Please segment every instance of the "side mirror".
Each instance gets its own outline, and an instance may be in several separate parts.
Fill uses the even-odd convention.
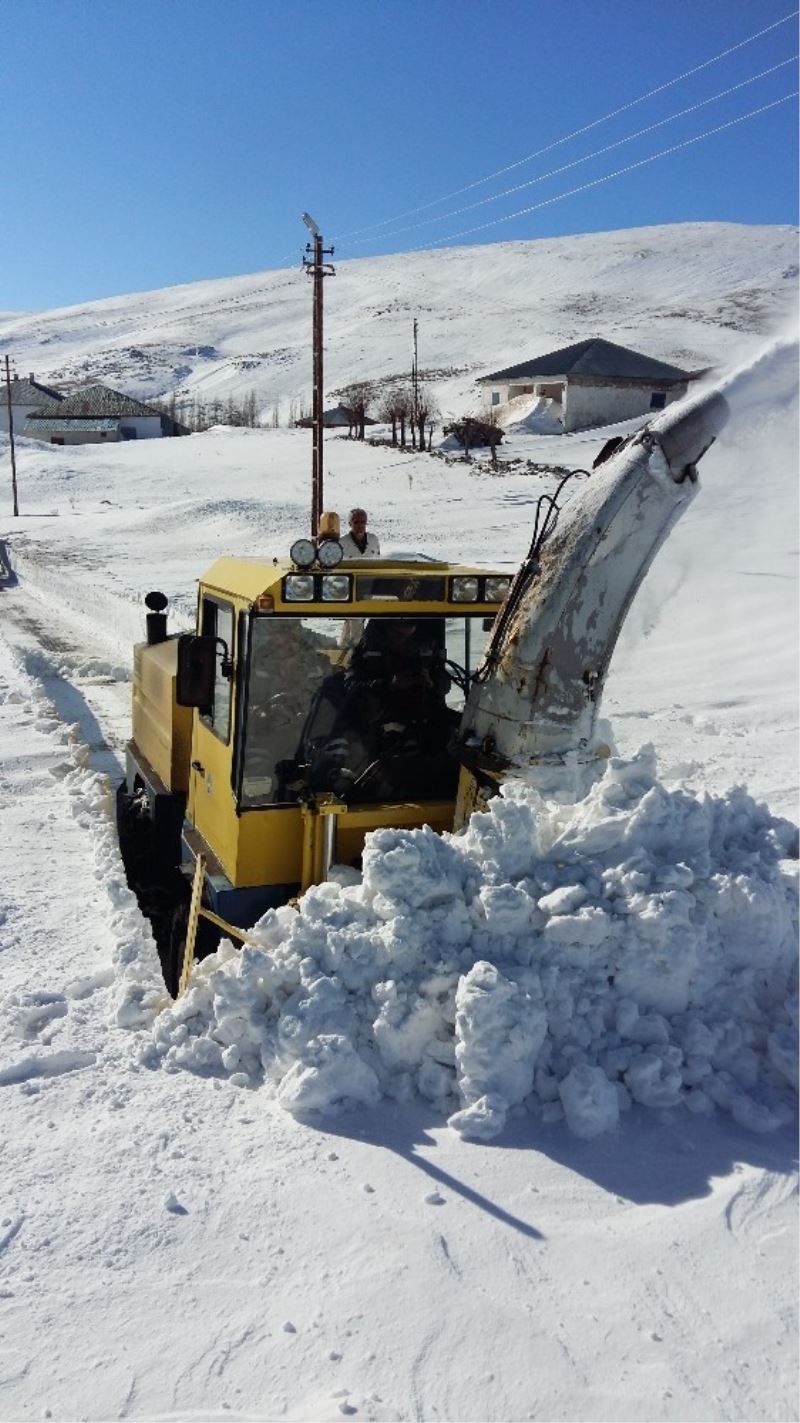
[[[210,708],[213,704],[217,659],[217,639],[212,636],[202,636],[191,634],[182,634],[178,639],[177,659],[176,700],[179,705],[198,708],[202,710]]]

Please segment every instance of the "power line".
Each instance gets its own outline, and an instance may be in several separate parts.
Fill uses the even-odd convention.
[[[785,16],[706,60],[638,97],[522,158],[496,171],[426,203],[386,219],[351,230],[336,238],[336,242],[384,227],[427,210],[504,175],[563,144],[585,133],[709,67],[794,18],[800,14],[800,10],[796,9]]]
[[[789,65],[795,63],[800,56],[795,55],[763,71],[720,92],[674,113],[614,142],[541,175],[446,213],[426,218],[421,221],[372,238],[366,237],[341,244],[346,247],[363,246],[382,240],[396,237],[434,223],[441,222],[486,205],[540,183],[601,156],[680,118],[692,113]]]
[[[525,208],[439,239],[433,242],[408,250],[421,251],[433,246],[442,245],[524,215],[534,212],[570,196],[586,191],[692,145],[793,99],[798,97],[799,90],[795,91],[727,122],[628,165],[625,167]]]

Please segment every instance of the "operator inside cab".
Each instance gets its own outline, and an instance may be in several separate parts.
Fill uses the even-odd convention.
[[[365,803],[411,797],[447,799],[455,795],[459,765],[449,746],[460,716],[446,705],[451,682],[446,670],[444,619],[372,619],[368,621],[346,667],[333,671],[320,685],[306,722],[297,758],[298,768],[312,791],[332,793],[349,801]]]

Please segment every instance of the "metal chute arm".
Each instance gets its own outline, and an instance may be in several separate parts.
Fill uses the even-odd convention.
[[[490,649],[488,674],[473,685],[463,717],[463,739],[468,745],[489,749],[494,767],[565,755],[589,747],[609,663],[628,608],[656,553],[697,491],[696,464],[728,420],[728,405],[721,396],[712,394],[667,410],[601,465],[570,500],[527,575],[523,567],[512,613],[500,623],[499,639]]]

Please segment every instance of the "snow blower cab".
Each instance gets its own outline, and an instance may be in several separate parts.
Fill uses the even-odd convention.
[[[511,579],[507,573],[417,559],[343,562],[338,541],[299,539],[285,562],[222,557],[200,580],[196,633],[167,637],[164,595],[148,594],[148,642],[135,647],[132,738],[127,747],[126,781],[119,794],[120,836],[129,877],[153,923],[168,988],[177,992],[189,909],[188,887],[202,859],[202,916],[197,953],[214,948],[219,935],[208,915],[245,929],[262,914],[328,877],[332,864],[358,867],[366,831],[388,826],[453,829],[459,768],[456,742],[466,699]]]

